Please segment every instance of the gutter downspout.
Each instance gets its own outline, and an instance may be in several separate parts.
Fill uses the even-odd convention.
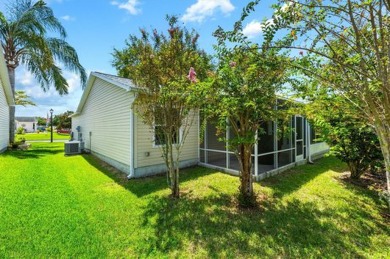
[[[311,141],[310,142],[311,138],[311,126],[306,119],[306,138],[307,138],[306,142],[307,148],[306,147],[308,162],[310,164],[314,164],[314,162],[312,161],[310,149]]]
[[[133,109],[131,109],[130,114],[130,172],[127,177],[129,179],[134,178],[134,128],[135,130],[134,123],[134,114]]]

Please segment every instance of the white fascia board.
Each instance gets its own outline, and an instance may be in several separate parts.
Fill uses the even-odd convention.
[[[7,101],[9,106],[15,105],[14,99],[12,91],[8,73],[8,69],[7,69],[5,60],[4,58],[2,46],[0,44],[0,79],[2,83],[6,97]]]
[[[76,110],[75,114],[72,115],[72,117],[77,115],[80,114],[84,106],[90,92],[94,82],[96,78],[93,74],[92,72],[89,77],[87,82],[86,87],[84,90],[78,106]]]
[[[103,76],[98,73],[92,72],[91,74],[105,81],[117,86],[126,90],[127,91],[133,90],[137,88],[134,86],[130,86],[126,84],[123,84],[119,82],[112,80],[109,78]]]

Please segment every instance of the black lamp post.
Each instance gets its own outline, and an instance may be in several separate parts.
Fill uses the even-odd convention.
[[[50,116],[51,128],[51,144],[53,141],[53,109],[50,109],[51,117]]]

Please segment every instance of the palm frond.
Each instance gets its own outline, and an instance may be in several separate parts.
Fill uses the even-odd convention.
[[[62,68],[78,74],[83,88],[86,85],[87,77],[85,70],[80,63],[75,49],[65,41],[66,31],[59,21],[54,15],[52,9],[42,0],[35,1],[29,0],[16,0],[11,7],[12,11],[10,16],[0,20],[0,41],[3,47],[7,65],[15,68],[20,64],[24,64],[29,72],[33,74],[45,92],[52,86],[62,95],[68,93],[68,84],[64,77]],[[58,37],[47,37],[52,35],[57,33]]]

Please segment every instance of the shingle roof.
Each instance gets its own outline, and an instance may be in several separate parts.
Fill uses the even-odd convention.
[[[132,88],[136,88],[136,87],[130,79],[117,76],[109,74],[107,74],[99,72],[93,72],[94,75],[101,78],[102,79],[110,82],[114,84],[127,90],[129,90]]]
[[[15,120],[19,122],[36,122],[36,117],[15,117]]]

